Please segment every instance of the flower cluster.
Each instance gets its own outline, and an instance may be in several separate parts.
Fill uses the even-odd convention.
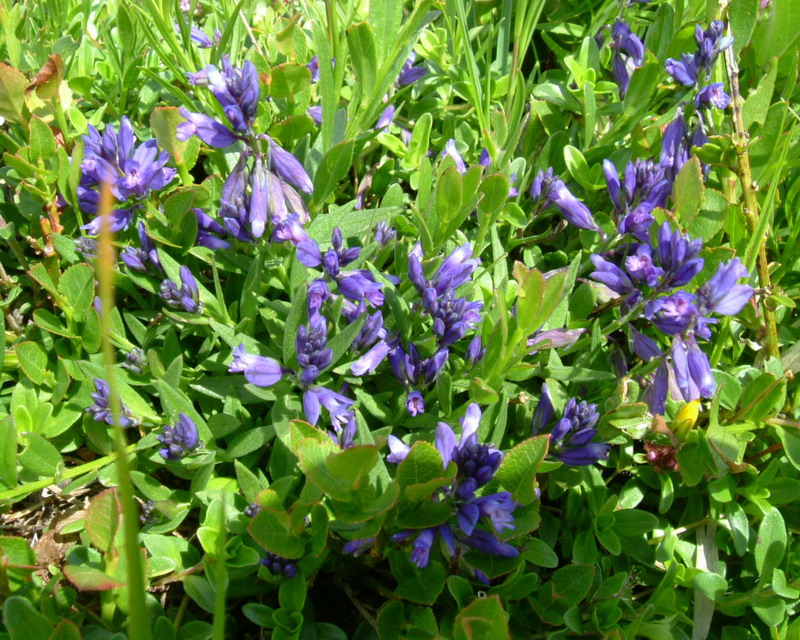
[[[561,179],[555,176],[552,167],[545,170],[540,170],[535,177],[530,188],[530,193],[536,209],[543,209],[552,204],[560,211],[566,221],[579,228],[594,231],[602,235],[602,231],[595,221],[589,208],[574,196]]]
[[[607,458],[609,449],[607,444],[595,441],[597,433],[595,426],[600,418],[596,405],[570,398],[560,419],[551,427],[554,415],[554,409],[547,385],[543,383],[541,397],[533,418],[533,434],[550,433],[550,451],[557,459],[570,466],[587,466]]]
[[[255,126],[260,96],[258,74],[252,62],[246,61],[241,68],[234,67],[224,54],[221,69],[211,64],[199,72],[187,74],[191,85],[208,87],[225,114],[227,125],[208,116],[181,108],[180,112],[186,121],[178,126],[177,138],[185,141],[195,135],[210,147],[222,149],[238,143],[242,143],[239,159],[223,185],[219,214],[223,225],[212,226],[213,220],[199,219],[204,240],[214,242],[209,236],[220,236],[222,228],[239,240],[251,243],[265,235],[268,226],[272,229],[271,240],[276,242],[291,241],[295,243],[308,239],[302,227],[308,220],[308,210],[298,191],[312,193],[313,185],[302,164],[291,154],[266,135],[256,133]]]
[[[168,152],[160,150],[155,138],[136,146],[136,138],[129,119],[123,115],[119,125],[119,132],[109,123],[102,134],[92,125],[88,125],[88,134],[83,136],[84,144],[84,155],[81,164],[81,179],[78,188],[78,197],[81,210],[98,217],[82,227],[92,235],[99,234],[102,222],[99,212],[101,195],[98,189],[104,184],[108,185],[116,201],[127,205],[110,212],[110,230],[116,232],[128,228],[139,205],[153,191],[158,191],[171,182],[177,173],[176,169],[165,166],[171,160]]]
[[[643,310],[644,317],[663,333],[672,338],[671,368],[682,396],[687,402],[702,397],[711,398],[716,387],[707,357],[697,344],[696,338],[707,339],[711,337],[710,325],[717,322],[710,314],[736,315],[753,295],[753,288],[737,281],[750,276],[737,257],[719,265],[714,275],[693,294],[682,288],[691,282],[704,267],[704,259],[699,256],[703,241],[685,236],[665,222],[659,229],[657,247],[642,243],[628,245],[620,266],[608,258],[598,255],[590,256],[596,270],[590,276],[624,298],[624,308]],[[655,413],[663,413],[670,371],[664,358],[656,373],[650,397],[650,408]],[[632,328],[634,351],[646,361],[663,356],[655,341]]]
[[[274,575],[290,578],[296,575],[298,570],[296,563],[292,561],[277,555],[270,552],[266,552],[266,555],[261,559],[260,564],[264,566]]]
[[[440,422],[436,430],[435,445],[443,460],[445,469],[452,461],[458,470],[452,485],[439,490],[432,499],[437,502],[448,502],[453,508],[454,523],[449,522],[419,531],[403,531],[394,535],[393,539],[398,542],[413,538],[411,560],[420,568],[427,566],[434,543],[439,536],[444,541],[447,554],[451,558],[457,555],[457,546],[475,549],[499,557],[516,557],[519,552],[515,547],[498,539],[496,534],[514,527],[513,513],[517,506],[510,493],[502,492],[478,497],[477,492],[491,480],[501,463],[503,454],[493,447],[478,443],[477,434],[482,414],[476,403],[468,406],[465,416],[461,421],[462,431],[459,440],[450,425]],[[411,448],[394,436],[389,436],[390,455],[386,458],[388,462],[400,463],[407,457]]]
[[[146,228],[144,222],[139,222],[137,229],[140,242],[140,247],[138,248],[128,245],[121,252],[120,257],[125,265],[130,269],[138,272],[147,273],[152,271],[159,272],[163,271],[155,244],[147,234]]]
[[[198,448],[203,446],[199,438],[199,434],[195,423],[184,413],[178,413],[178,420],[174,426],[165,426],[163,432],[156,438],[165,446],[157,452],[166,460],[175,461],[181,459]]]
[[[639,37],[631,31],[630,26],[618,18],[612,29],[612,38],[610,46],[613,51],[612,66],[612,76],[619,87],[621,99],[625,96],[634,70],[643,64],[645,48]]]
[[[169,306],[182,309],[189,313],[198,313],[202,306],[199,299],[199,289],[196,281],[190,270],[186,265],[180,267],[179,272],[181,283],[180,287],[170,279],[165,279],[162,283],[159,291],[159,295]]]
[[[110,425],[115,424],[111,409],[111,392],[108,383],[101,379],[95,378],[93,381],[95,389],[90,395],[94,403],[84,410],[91,415],[96,422],[103,422]],[[120,413],[119,417],[119,425],[124,428],[135,427],[139,425],[141,421],[130,413],[130,409],[120,401],[118,403]]]
[[[607,158],[603,163],[603,169],[610,197],[614,206],[614,215],[618,222],[618,233],[631,235],[641,242],[648,242],[650,225],[655,221],[652,212],[656,207],[665,207],[671,188],[671,183],[667,178],[661,165],[651,160],[637,160],[627,164],[621,182],[616,166]]]
[[[344,271],[343,268],[358,259],[361,251],[360,247],[344,248],[341,230],[337,228],[332,231],[331,248],[323,255],[316,240],[308,238],[298,243],[297,248],[297,258],[304,265],[311,268],[321,268],[328,279],[336,284],[340,293],[349,300],[358,303],[364,301],[374,307],[382,306],[384,297],[382,284],[376,281],[371,272],[365,269],[360,269]]]
[[[698,25],[695,30],[697,49],[694,54],[683,54],[680,61],[670,58],[665,63],[666,72],[681,84],[696,90],[694,104],[696,108],[697,124],[689,133],[682,107],[678,108],[675,118],[665,130],[662,144],[661,163],[672,180],[689,157],[689,152],[692,147],[702,147],[708,140],[707,132],[711,124],[711,119],[708,111],[713,107],[722,110],[726,109],[730,102],[730,97],[724,90],[724,86],[721,82],[704,85],[712,74],[713,67],[722,51],[732,46],[734,38],[723,35],[725,25],[720,21],[713,21],[705,31]]]

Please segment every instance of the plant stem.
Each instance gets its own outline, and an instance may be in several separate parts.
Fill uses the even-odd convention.
[[[726,64],[732,99],[734,133],[731,138],[737,153],[738,165],[738,174],[744,198],[743,209],[750,233],[755,233],[759,220],[758,202],[754,187],[748,149],[748,137],[743,117],[743,99],[740,92],[738,76],[738,68],[733,47],[729,47],[725,52]],[[769,356],[780,357],[780,352],[775,315],[773,310],[769,308],[767,300],[762,298],[761,305],[765,327],[765,347]],[[766,236],[759,240],[757,263],[757,271],[760,286],[768,292],[772,289],[766,251]]]
[[[145,601],[145,590],[146,578],[139,545],[138,515],[134,499],[128,462],[126,437],[120,424],[120,402],[115,386],[114,354],[111,339],[111,311],[114,305],[113,283],[115,258],[112,241],[111,216],[113,201],[110,183],[104,183],[101,187],[99,208],[102,221],[98,250],[97,273],[101,303],[100,326],[107,384],[110,389],[110,404],[114,425],[114,442],[118,479],[118,495],[122,514],[125,556],[127,561],[129,606],[128,629],[129,636],[138,640],[151,640],[150,620]]]

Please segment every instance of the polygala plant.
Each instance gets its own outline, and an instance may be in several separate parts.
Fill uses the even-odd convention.
[[[669,640],[800,639],[800,395],[797,387],[800,283],[800,9],[796,0],[308,0],[265,2],[255,0],[0,1],[0,640],[475,640],[588,638]]]

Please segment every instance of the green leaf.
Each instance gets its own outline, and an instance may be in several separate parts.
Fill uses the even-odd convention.
[[[500,598],[496,594],[475,600],[459,612],[454,621],[454,640],[478,640],[483,638],[500,640],[510,637],[508,626],[508,615],[503,608]]]
[[[540,464],[548,452],[549,442],[549,435],[545,434],[528,439],[517,445],[506,453],[495,477],[502,487],[511,492],[514,498],[523,505],[531,504],[536,498],[535,489],[535,475]]]
[[[303,556],[306,545],[305,538],[289,531],[289,516],[285,513],[269,509],[262,509],[249,525],[248,530],[258,544],[268,551],[289,559],[296,559]]]
[[[259,603],[249,602],[242,607],[242,611],[246,618],[258,626],[269,629],[274,628],[275,624],[273,619],[273,615],[276,610],[271,607]]]
[[[314,183],[313,204],[315,208],[321,205],[334,189],[338,183],[349,171],[353,159],[354,143],[351,139],[334,145],[323,157],[314,177]]]
[[[595,572],[595,568],[591,566],[574,564],[563,567],[554,573],[551,582],[554,598],[561,600],[563,605],[568,608],[579,604],[591,591]]]
[[[51,161],[56,155],[56,140],[49,126],[39,117],[33,116],[29,122],[30,140],[30,158],[35,164],[42,160]]]
[[[767,19],[757,23],[752,39],[752,47],[755,54],[755,60],[758,67],[765,67],[769,60],[774,57],[780,58],[784,53],[788,51],[800,34],[796,26],[800,12],[796,3],[791,0],[773,0],[767,14]]]
[[[734,39],[733,46],[737,56],[740,52],[749,42],[754,29],[758,15],[760,0],[732,0],[728,8],[731,33]]]
[[[72,621],[64,619],[60,622],[48,640],[81,640],[82,637],[79,629]]]
[[[19,462],[22,467],[40,476],[46,477],[55,475],[59,464],[62,462],[61,456],[57,448],[40,436],[32,433],[27,434],[28,445],[19,456]]]
[[[377,447],[373,445],[362,445],[352,447],[330,456],[326,459],[326,465],[331,473],[336,477],[345,481],[354,489],[358,489],[362,479],[373,469],[380,459],[380,455]]]
[[[0,62],[0,116],[11,122],[19,122],[23,120],[22,116],[24,107],[25,90],[29,83],[26,77],[20,71]]]
[[[480,186],[479,190],[483,197],[479,203],[478,210],[482,216],[492,216],[502,209],[508,200],[509,184],[508,179],[502,175],[492,175],[483,180]]]
[[[58,288],[60,293],[67,302],[71,310],[73,318],[78,322],[83,322],[95,296],[94,282],[95,275],[94,270],[89,264],[78,264],[69,268],[62,274]]]
[[[550,546],[542,540],[535,538],[529,538],[525,544],[525,549],[520,555],[527,561],[538,566],[548,568],[554,568],[558,566],[559,561],[558,556]]]
[[[690,224],[698,214],[704,198],[704,186],[700,160],[694,155],[681,169],[676,178],[673,193],[675,204],[675,215],[684,226]]]
[[[635,509],[622,509],[614,512],[613,516],[615,521],[613,529],[620,537],[638,537],[651,532],[659,526],[658,518],[654,515],[646,511]]]
[[[764,517],[761,522],[758,531],[757,543],[755,547],[754,557],[757,570],[761,579],[766,580],[772,577],[772,570],[779,565],[783,558],[787,543],[787,533],[783,518],[778,508],[772,508]]]
[[[332,441],[321,441],[314,438],[304,438],[298,444],[297,453],[301,470],[305,473],[309,480],[332,498],[346,502],[352,500],[352,484],[346,480],[335,475],[330,469],[327,463],[328,457],[342,452]],[[337,471],[341,472],[340,465],[336,465]]]
[[[757,124],[763,126],[769,109],[774,91],[778,68],[778,61],[774,57],[770,62],[770,68],[767,74],[763,77],[756,88],[750,92],[746,99],[742,108],[742,114],[744,122],[746,128],[750,128],[752,124]]]
[[[436,187],[436,197],[437,211],[440,222],[440,228],[444,229],[451,220],[455,218],[462,206],[463,190],[463,183],[462,176],[456,168],[451,166],[446,169],[439,177]]]
[[[7,416],[6,418],[0,419],[0,481],[8,487],[13,489],[17,484],[17,430],[11,417]]]
[[[373,96],[376,80],[376,72],[378,68],[378,63],[375,39],[372,28],[368,22],[360,22],[347,29],[346,34],[350,56],[352,61],[355,78],[361,89],[362,104],[366,104]]]
[[[570,174],[586,191],[593,191],[598,189],[599,185],[594,185],[590,179],[590,172],[588,164],[585,158],[579,149],[571,145],[564,146],[564,159]]]
[[[53,626],[47,618],[33,608],[32,604],[26,598],[19,596],[10,596],[5,602],[3,608],[3,622],[12,640],[31,640],[48,638],[53,630]]]
[[[48,310],[42,308],[34,311],[33,316],[35,324],[48,332],[70,338],[74,338],[75,336],[71,334],[67,328],[63,326],[63,325],[58,317]]]
[[[393,45],[393,40],[400,31],[403,15],[403,2],[399,0],[374,0],[369,3],[369,23],[374,28],[375,40],[379,58],[383,61]]]
[[[176,132],[178,125],[184,122],[184,118],[180,115],[178,107],[167,106],[169,107],[156,107],[150,115],[150,124],[152,131],[159,143],[159,147],[169,152],[177,165],[183,164],[187,169],[191,169],[196,163],[200,146],[199,138],[195,136],[186,141],[181,141],[176,138]]]
[[[416,441],[406,457],[398,466],[395,479],[402,489],[411,485],[427,483],[432,480],[441,478],[444,474],[443,460],[437,449],[426,441]]]
[[[90,540],[95,547],[104,553],[110,551],[114,546],[114,541],[120,525],[120,507],[115,489],[107,489],[93,498],[85,514],[85,530]]]
[[[64,574],[80,591],[105,591],[125,586],[125,583],[120,581],[93,567],[82,565],[66,565],[63,569]]]
[[[796,430],[787,427],[777,426],[775,428],[783,446],[788,460],[796,469],[800,470],[800,435]]]
[[[429,147],[429,141],[432,124],[432,116],[430,112],[425,112],[419,117],[414,126],[411,139],[407,151],[403,160],[403,166],[410,168],[415,168],[419,165],[422,158],[427,154]]]
[[[36,385],[41,385],[48,374],[46,370],[47,360],[47,355],[39,344],[27,341],[16,344],[14,347],[18,360],[20,366],[27,377]]]
[[[270,96],[276,99],[281,99],[285,98],[294,99],[294,96],[309,88],[311,84],[311,75],[309,69],[304,65],[296,63],[289,62],[273,67],[271,71]]]
[[[693,584],[694,589],[695,589],[709,598],[717,602],[722,602],[727,590],[727,582],[724,577],[715,573],[707,572],[702,572],[694,577]]]
[[[786,387],[786,380],[777,378],[771,373],[766,373],[761,374],[746,386],[742,395],[740,415],[754,422],[760,422],[782,407],[785,401]]]

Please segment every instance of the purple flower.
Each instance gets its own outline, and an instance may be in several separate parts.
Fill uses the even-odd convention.
[[[633,34],[628,24],[618,19],[612,29],[612,36],[611,47],[614,52],[612,63],[612,75],[620,88],[620,96],[625,97],[631,76],[634,70],[642,65],[644,57],[644,46],[639,37]],[[622,54],[623,50],[626,55]]]
[[[537,334],[528,339],[527,347],[537,350],[548,348],[558,348],[569,347],[576,343],[578,339],[588,331],[587,329],[577,329],[573,330],[561,329],[551,329]]]
[[[178,420],[174,426],[165,426],[163,432],[156,438],[166,446],[157,452],[166,460],[175,461],[180,459],[202,446],[197,428],[193,421],[184,413],[178,413]]]
[[[165,166],[171,158],[168,153],[160,150],[155,139],[148,140],[137,147],[132,127],[127,117],[122,117],[118,132],[109,124],[102,135],[90,124],[88,134],[83,137],[85,145],[84,155],[81,165],[82,174],[78,194],[81,208],[88,213],[98,214],[100,195],[92,188],[104,184],[110,184],[112,193],[119,202],[125,202],[130,199],[143,200],[153,191],[160,190],[175,178],[176,170]],[[116,232],[129,226],[135,207],[113,210],[111,228]],[[83,227],[94,234],[99,233],[101,220],[97,218]]]
[[[412,391],[407,397],[405,404],[406,409],[411,416],[418,416],[425,412],[425,403],[422,394],[418,391]]]
[[[708,398],[713,397],[716,386],[707,356],[702,352],[693,336],[690,335],[683,339],[678,336],[674,338],[671,350],[672,364],[676,382],[685,401],[689,402],[703,397]]]
[[[384,247],[397,238],[397,233],[395,229],[390,226],[383,220],[377,224],[375,231],[375,241],[380,247]]]
[[[658,232],[658,247],[657,252],[661,268],[664,270],[665,285],[669,287],[683,286],[690,282],[702,269],[705,260],[697,257],[702,247],[702,239],[690,239],[688,235],[684,236],[677,230],[673,231],[669,223],[664,221]]]
[[[682,54],[681,59],[677,60],[672,58],[668,58],[665,63],[665,68],[668,74],[677,82],[685,86],[694,86],[697,81],[698,75],[698,71],[694,56],[687,54]]]
[[[624,171],[624,182],[620,182],[616,167],[611,161],[606,159],[603,163],[603,169],[611,199],[615,207],[614,212],[619,221],[618,228],[619,233],[628,233],[644,243],[649,243],[649,229],[655,219],[651,213],[654,208],[665,206],[671,185],[661,165],[650,160],[643,161],[638,159],[634,162],[629,162]]]
[[[114,421],[111,409],[111,392],[108,383],[103,380],[95,377],[93,380],[95,391],[90,394],[94,403],[84,410],[91,415],[95,421],[113,425]],[[120,401],[118,401],[119,413],[119,426],[123,428],[134,427],[138,426],[141,421],[137,418],[130,414],[130,410]]]
[[[303,397],[304,412],[309,423],[316,425],[319,419],[321,410],[324,407],[328,412],[333,423],[341,425],[349,422],[353,415],[350,409],[354,403],[354,401],[340,394],[323,387],[317,386],[313,386],[306,390]]]
[[[318,313],[313,313],[310,318],[307,326],[301,325],[298,329],[296,337],[296,350],[298,363],[303,370],[300,376],[300,380],[305,386],[313,383],[319,375],[320,371],[327,367],[331,362],[333,355],[332,350],[326,347],[327,343],[327,325],[324,317]]]
[[[695,99],[695,107],[701,107],[711,105],[721,110],[726,109],[730,103],[731,99],[729,95],[724,90],[724,84],[720,82],[708,85],[699,91]]]
[[[665,411],[665,406],[669,385],[670,376],[666,358],[662,358],[651,385],[647,391],[647,402],[650,412],[655,415],[664,415]]]
[[[394,119],[396,111],[396,107],[392,104],[390,104],[384,109],[379,118],[374,128],[379,131],[390,126]]]
[[[190,27],[190,40],[200,48],[204,49],[213,47],[215,43],[205,32],[193,23]],[[181,36],[181,26],[175,22],[174,28],[177,35]]]
[[[499,540],[492,534],[481,529],[475,529],[471,535],[463,537],[459,537],[459,541],[475,549],[494,556],[508,558],[516,558],[519,554],[519,550],[507,543]]]
[[[571,398],[567,403],[563,415],[550,430],[550,442],[551,452],[560,460],[570,466],[586,466],[607,458],[609,448],[607,444],[593,441],[597,433],[595,426],[599,419],[598,406],[582,401],[578,402],[576,398]],[[547,385],[543,383],[541,397],[533,418],[533,433],[538,434],[544,432],[552,420],[554,410]]]
[[[597,232],[602,234],[602,232],[595,222],[589,209],[572,194],[562,180],[558,179],[552,183],[550,188],[549,199],[559,210],[567,221],[576,227]]]
[[[614,264],[601,256],[594,254],[589,257],[596,270],[590,274],[591,278],[603,284],[616,293],[622,295],[626,295],[635,291],[633,284],[628,276],[624,271]]]
[[[244,345],[240,344],[233,351],[233,360],[228,369],[229,373],[244,373],[246,380],[253,385],[260,387],[269,387],[278,383],[282,378],[285,372],[280,363],[271,358],[247,353]]]
[[[427,74],[428,72],[426,68],[421,66],[413,66],[416,60],[416,54],[412,51],[403,66],[397,80],[397,85],[401,87],[408,86],[416,82]]]
[[[655,287],[663,273],[662,269],[653,263],[651,247],[643,244],[638,246],[635,253],[626,258],[625,264],[628,274],[637,281],[645,284],[650,287]]]
[[[170,306],[176,308],[180,308],[189,313],[196,313],[200,311],[202,305],[199,300],[199,290],[196,282],[190,270],[185,266],[181,266],[179,271],[182,284],[179,288],[173,281],[166,279],[163,281],[159,292],[160,297]]]
[[[197,244],[213,250],[230,248],[230,243],[222,238],[227,236],[227,230],[223,227],[210,216],[197,207],[193,209],[196,216],[198,227]]]
[[[186,121],[178,125],[176,132],[176,138],[181,141],[185,141],[196,135],[206,144],[213,148],[226,148],[242,138],[230,131],[227,127],[206,115],[198,113],[190,112],[182,106],[179,111]]]
[[[137,375],[141,375],[146,365],[145,356],[144,352],[139,347],[134,347],[126,356],[125,361],[120,365],[124,368]]]
[[[257,107],[260,95],[257,70],[251,61],[245,61],[241,69],[233,67],[227,54],[222,56],[222,70],[218,69],[215,65],[209,65],[200,72],[187,74],[190,84],[198,86],[207,86],[221,106],[234,131],[241,133],[247,133],[251,128],[257,114]]]
[[[713,312],[723,315],[734,315],[740,312],[744,306],[752,296],[754,291],[750,285],[736,284],[739,279],[749,277],[749,273],[737,257],[725,264],[720,263],[715,273],[697,292],[698,306],[703,311],[703,315]]]
[[[406,458],[411,448],[393,435],[388,435],[387,443],[390,449],[390,453],[386,459],[389,462],[398,464]]]
[[[319,81],[320,74],[319,67],[319,59],[318,55],[314,55],[306,66],[311,74],[311,80],[313,84]]]
[[[669,178],[673,181],[682,167],[689,159],[689,141],[687,137],[686,123],[683,114],[682,110],[679,106],[676,113],[676,116],[670,124],[665,128],[662,140],[662,146],[660,156],[660,162]]]
[[[660,357],[662,353],[656,342],[646,335],[641,333],[631,326],[630,328],[632,339],[633,350],[637,355],[645,361]]]
[[[645,310],[646,317],[654,323],[659,330],[668,335],[676,335],[684,333],[693,323],[699,314],[695,301],[695,296],[682,290],[671,295],[647,302]]]
[[[467,363],[471,366],[483,358],[485,354],[485,350],[482,345],[481,335],[475,335],[473,339],[470,342],[467,349],[466,356]]]
[[[323,120],[322,107],[318,105],[314,106],[310,106],[307,110],[307,114],[317,125],[321,125]]]
[[[462,175],[466,173],[467,169],[466,165],[462,157],[456,147],[456,140],[451,138],[451,139],[447,141],[440,157],[444,158],[448,156],[454,160],[457,169]]]
[[[355,375],[360,376],[368,373],[372,374],[388,355],[392,348],[386,341],[382,340],[377,343],[363,355],[351,365],[351,372]]]
[[[140,222],[137,228],[140,241],[141,247],[137,248],[130,246],[125,247],[121,253],[120,256],[124,263],[132,270],[142,272],[148,272],[152,268],[157,271],[163,271],[160,261],[157,250],[153,242],[146,233],[146,229],[144,223]]]
[[[271,137],[269,140],[270,158],[270,169],[276,173],[286,182],[303,192],[308,194],[312,193],[314,189],[314,185],[304,167],[295,156],[278,145]]]

